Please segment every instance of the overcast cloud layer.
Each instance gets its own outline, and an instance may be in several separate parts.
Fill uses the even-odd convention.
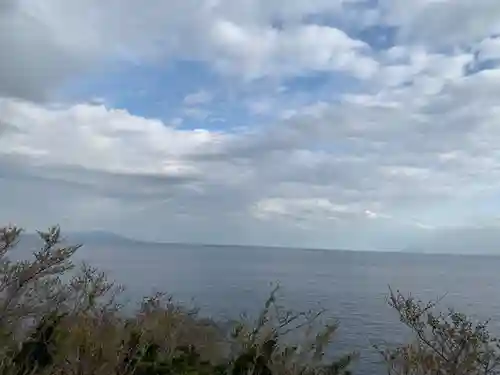
[[[110,1],[84,0],[17,0],[0,3],[0,221],[35,229],[59,222],[66,230],[102,229],[148,240],[277,245],[380,250],[418,248],[434,251],[495,252],[500,240],[498,233],[500,202],[500,2],[492,0],[343,0],[196,0],[147,2],[132,0]]]

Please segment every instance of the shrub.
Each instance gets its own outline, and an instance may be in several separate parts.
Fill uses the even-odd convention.
[[[84,263],[78,270],[70,259],[81,246],[62,246],[59,226],[38,234],[43,242],[42,248],[34,251],[32,259],[12,261],[9,256],[18,243],[22,231],[15,227],[0,228],[0,373],[17,375],[32,374],[93,374],[148,375],[187,374],[198,375],[221,374],[241,375],[245,374],[262,375],[282,374],[299,375],[325,375],[348,374],[348,368],[355,356],[351,354],[345,355],[334,361],[328,360],[325,353],[337,328],[337,323],[326,324],[320,332],[315,329],[325,311],[301,313],[285,310],[277,304],[274,290],[256,321],[244,320],[230,324],[231,329],[224,328],[212,321],[201,318],[196,310],[188,309],[176,304],[167,296],[160,294],[145,298],[133,316],[126,316],[116,298],[123,289],[108,280],[104,274]]]
[[[338,327],[337,321],[326,319],[324,310],[297,313],[281,307],[276,300],[277,287],[272,292],[256,320],[244,318],[225,326],[199,316],[197,310],[183,307],[164,294],[157,294],[143,299],[134,315],[125,314],[116,299],[124,289],[108,280],[105,274],[86,264],[76,268],[71,259],[80,246],[62,246],[59,227],[39,233],[43,245],[34,251],[31,259],[13,261],[9,256],[18,244],[22,231],[15,227],[0,228],[0,375],[69,375],[325,375],[350,374],[351,365],[357,357],[356,353],[348,353],[333,361],[327,354]],[[498,340],[490,335],[486,322],[474,322],[466,316],[452,310],[445,313],[436,311],[437,302],[425,303],[390,289],[389,304],[398,314],[401,322],[413,332],[415,338],[408,345],[377,347],[390,375],[500,375],[500,346]]]
[[[498,340],[491,336],[487,328],[487,322],[475,322],[463,314],[450,309],[445,313],[435,311],[439,301],[424,303],[410,296],[406,297],[400,291],[394,292],[390,290],[389,304],[398,314],[401,322],[414,333],[414,341],[406,345],[393,348],[378,348],[389,369],[390,374],[424,375],[428,374],[479,375],[487,375],[500,374],[500,346]]]

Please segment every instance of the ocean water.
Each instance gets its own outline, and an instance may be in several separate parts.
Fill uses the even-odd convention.
[[[192,303],[201,309],[201,313],[212,317],[233,318],[244,312],[253,313],[260,309],[272,289],[271,284],[280,283],[283,303],[296,311],[322,307],[341,322],[335,345],[345,351],[356,350],[360,353],[360,359],[354,369],[357,374],[384,374],[384,368],[372,345],[383,342],[398,342],[407,334],[394,312],[387,305],[388,286],[427,300],[447,295],[441,303],[442,308],[453,307],[479,319],[491,319],[491,330],[500,332],[500,257],[485,256],[435,255],[392,253],[335,251],[319,251],[287,249],[177,245],[120,245],[107,246],[89,245],[82,248],[77,256],[109,272],[114,279],[126,286],[128,295],[133,299],[158,291],[166,291],[179,301]]]

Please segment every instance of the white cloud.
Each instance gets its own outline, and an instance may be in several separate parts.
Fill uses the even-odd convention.
[[[153,7],[145,7],[135,0],[126,0],[117,4],[97,1],[78,1],[49,0],[41,4],[32,0],[22,0],[0,9],[0,50],[17,52],[3,56],[0,72],[1,93],[32,99],[39,99],[62,83],[98,64],[120,61],[161,63],[167,58],[184,58],[204,61],[221,73],[248,78],[303,74],[309,71],[342,71],[363,79],[374,78],[381,67],[376,54],[368,45],[355,37],[355,31],[366,26],[365,19],[398,27],[396,42],[401,44],[392,51],[405,51],[405,46],[412,46],[411,64],[400,64],[385,70],[388,79],[401,83],[400,73],[416,74],[423,69],[448,69],[447,62],[460,67],[460,62],[443,59],[426,51],[441,52],[444,47],[456,51],[484,40],[482,48],[491,50],[491,36],[500,30],[500,24],[496,17],[499,5],[495,0],[417,1],[384,0],[374,9],[364,9],[359,1],[314,1],[296,0],[292,1],[200,0],[188,0],[180,2],[162,2]],[[332,25],[317,24],[303,20],[313,16],[321,16],[332,20]],[[272,28],[272,22],[281,21],[281,28]],[[349,33],[342,29],[347,22]],[[452,67],[447,74],[456,74]]]
[[[123,110],[109,109],[101,105],[81,105],[53,108],[5,98],[0,102],[0,115],[6,125],[0,140],[1,159],[5,160],[2,175],[15,172],[3,189],[17,189],[22,178],[46,189],[54,183],[69,198],[59,202],[56,195],[50,200],[52,209],[45,212],[45,220],[51,218],[82,226],[98,223],[112,227],[119,224],[124,228],[132,228],[147,217],[157,222],[157,229],[144,229],[151,237],[161,238],[160,222],[179,229],[179,225],[211,227],[200,233],[200,240],[206,240],[228,226],[239,227],[224,237],[230,242],[242,237],[243,228],[279,243],[291,243],[299,237],[286,237],[286,229],[297,228],[304,245],[308,240],[325,247],[331,241],[331,231],[337,231],[342,242],[352,226],[366,228],[376,225],[386,235],[397,226],[437,228],[444,222],[464,225],[475,218],[488,217],[489,212],[474,207],[476,201],[497,190],[500,182],[497,146],[500,136],[496,126],[499,73],[491,71],[449,80],[440,92],[423,94],[418,86],[387,88],[375,94],[352,95],[343,102],[324,102],[298,108],[284,120],[259,130],[235,132],[178,129],[156,120],[134,116]],[[88,207],[85,218],[66,220],[82,206]],[[6,209],[4,215],[23,216],[12,207]],[[124,221],[115,218],[126,215],[137,218]],[[282,233],[280,238],[270,235],[274,231]],[[438,69],[432,77],[440,78]],[[108,203],[99,206],[100,198]]]
[[[292,27],[280,31],[276,29],[259,27],[245,28],[227,20],[219,20],[214,23],[212,31],[212,37],[216,51],[216,65],[220,70],[242,74],[249,78],[258,78],[264,75],[279,76],[283,75],[300,74],[308,70],[327,71],[343,71],[364,79],[372,76],[377,71],[377,63],[362,52],[370,50],[368,46],[362,42],[350,38],[342,31],[333,27],[314,25],[304,25]]]
[[[51,109],[21,101],[2,99],[0,103],[0,116],[4,122],[11,125],[12,130],[4,133],[0,140],[0,155],[27,157],[30,161],[43,165],[58,165],[75,166],[118,173],[157,174],[161,175],[202,173],[187,161],[185,157],[218,151],[230,137],[226,135],[201,129],[192,131],[177,130],[158,120],[147,119],[131,115],[125,110],[108,109],[104,106],[83,104],[61,109]]]
[[[195,105],[206,104],[212,101],[213,99],[213,94],[205,90],[202,90],[189,94],[185,97],[183,101],[185,105],[191,106]]]
[[[272,198],[270,199],[265,199],[256,203],[255,208],[255,213],[258,217],[265,218],[279,216],[296,220],[337,220],[339,216],[351,214],[355,214],[357,212],[344,205],[335,204],[328,199],[322,198],[292,199]]]
[[[184,108],[183,111],[184,116],[194,119],[199,120],[205,120],[210,116],[211,112],[207,110],[201,108],[191,107],[187,107],[189,108]]]
[[[158,121],[133,116],[125,111],[107,109],[103,106],[89,105],[50,109],[29,103],[4,99],[0,107],[2,118],[11,126],[0,139],[2,154],[42,166],[80,167],[102,172],[187,178],[196,181],[188,183],[191,194],[211,194],[213,185],[231,187],[232,201],[229,211],[242,213],[251,208],[258,218],[277,216],[292,222],[300,218],[314,220],[331,219],[349,221],[388,217],[400,220],[406,210],[428,212],[423,203],[431,205],[463,199],[471,200],[483,191],[497,188],[496,139],[500,134],[492,132],[496,117],[491,101],[498,86],[490,72],[486,78],[481,74],[449,82],[446,90],[424,97],[417,103],[413,99],[418,87],[387,89],[385,94],[354,96],[344,103],[322,103],[297,109],[296,113],[283,122],[257,132],[234,134],[219,132],[179,130]],[[188,213],[195,208],[185,206]]]
[[[31,0],[22,0],[0,9],[0,50],[13,52],[3,56],[0,67],[0,94],[39,100],[45,98],[64,82],[68,82],[78,74],[98,66],[115,62],[160,63],[170,58],[193,59],[205,62],[223,74],[231,74],[236,77],[257,78],[268,75],[280,75],[301,74],[308,70],[345,71],[364,78],[372,75],[378,66],[367,54],[368,47],[334,27],[300,23],[301,17],[327,11],[336,14],[341,10],[340,2],[309,1],[271,2],[238,0],[213,2],[201,0],[188,0],[181,2],[162,2],[153,7],[145,7],[135,0],[127,0],[119,3],[49,0],[41,4]],[[279,30],[271,27],[271,22],[277,19],[285,20],[285,29]]]
[[[426,45],[433,47],[453,47],[466,46],[479,41],[483,38],[500,32],[500,23],[497,16],[500,9],[500,4],[493,0],[417,0],[410,3],[403,0],[382,0],[379,6],[379,21],[400,27],[399,33],[400,43],[408,43]]]
[[[149,8],[134,0],[118,2],[49,0],[42,3],[22,0],[0,8],[0,50],[14,52],[1,57],[0,68],[0,191],[4,197],[0,219],[26,221],[30,226],[61,221],[77,229],[95,226],[130,231],[144,237],[183,240],[193,237],[201,241],[245,242],[259,238],[262,242],[335,246],[343,242],[361,246],[356,231],[366,235],[362,243],[391,244],[391,233],[438,233],[445,223],[460,228],[495,216],[500,177],[499,128],[500,69],[494,65],[500,54],[498,39],[498,1],[415,1],[383,0],[376,9],[365,10],[357,1],[255,1],[239,0],[163,2]],[[247,95],[224,103],[225,114],[211,106],[218,88],[197,91],[185,96],[172,124],[104,106],[108,98],[93,99],[93,104],[39,104],[64,83],[98,66],[108,69],[124,61],[161,66],[171,58],[201,61],[225,78],[230,88],[243,87]],[[332,79],[334,87],[316,98],[305,85],[253,97],[249,80],[265,81],[264,87],[283,87],[282,78],[293,78],[319,72]],[[358,31],[368,24],[396,25],[393,47],[380,51],[359,39]],[[240,103],[254,113],[277,118],[262,124],[252,117],[242,120],[236,109]],[[216,123],[218,131],[203,129],[227,114],[246,124]],[[199,130],[182,129],[184,118],[197,119]],[[480,71],[483,63],[490,69]]]
[[[480,61],[486,61],[492,59],[500,59],[500,38],[496,37],[488,37],[480,42],[477,49],[477,55],[478,53],[477,59]]]

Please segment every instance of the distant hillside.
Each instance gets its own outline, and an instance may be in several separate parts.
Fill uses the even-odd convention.
[[[87,231],[83,232],[74,232],[62,233],[65,240],[71,243],[88,244],[101,244],[134,243],[142,242],[141,241],[125,237],[111,232],[101,231]]]
[[[69,244],[97,244],[101,245],[114,244],[119,244],[140,243],[141,241],[132,239],[110,232],[95,230],[97,231],[68,232],[62,232],[61,234],[63,242]],[[42,242],[37,233],[22,233],[21,242],[25,245],[38,245]]]

